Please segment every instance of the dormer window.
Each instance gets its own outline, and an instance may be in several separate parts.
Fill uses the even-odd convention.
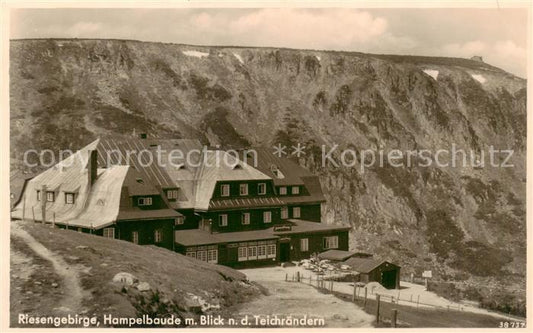
[[[287,187],[279,187],[279,195],[286,195],[287,193]]]
[[[224,197],[228,197],[230,194],[230,185],[228,184],[223,184],[220,189],[221,191],[221,196]]]
[[[258,195],[265,195],[266,193],[266,183],[259,183],[258,186]]]
[[[276,178],[281,179],[285,178],[284,174],[279,169],[276,165],[272,164],[271,167],[271,171]]]
[[[151,206],[152,204],[152,198],[150,197],[142,197],[137,199],[138,206]]]
[[[74,204],[75,202],[75,194],[73,193],[65,193],[65,204]]]
[[[248,195],[248,184],[240,184],[240,194],[241,196],[245,196]]]
[[[294,195],[298,195],[300,193],[300,189],[299,186],[293,186],[291,192]]]
[[[178,190],[176,189],[172,189],[174,190],[167,190],[167,198],[170,200],[176,200],[178,197]]]

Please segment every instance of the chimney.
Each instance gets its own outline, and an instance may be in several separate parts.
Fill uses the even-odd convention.
[[[89,157],[87,165],[88,173],[88,186],[91,187],[94,183],[97,177],[97,151],[95,150],[90,150],[89,153]]]

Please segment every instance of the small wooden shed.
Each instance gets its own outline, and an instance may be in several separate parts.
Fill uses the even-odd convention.
[[[352,257],[343,263],[349,266],[355,271],[359,273],[357,282],[362,282],[366,283],[374,281],[379,283],[388,289],[399,289],[400,283],[400,271],[401,267],[387,261],[381,261],[370,258],[362,258]]]

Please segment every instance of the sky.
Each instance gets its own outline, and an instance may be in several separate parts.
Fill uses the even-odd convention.
[[[230,8],[114,9],[92,9],[61,8],[57,9],[13,9],[11,13],[10,38],[113,38],[201,45],[262,46],[310,49],[354,51],[372,53],[442,56],[470,58],[475,55],[482,56],[485,62],[525,78],[527,62],[527,10],[518,8],[482,9],[438,9],[312,8]]]

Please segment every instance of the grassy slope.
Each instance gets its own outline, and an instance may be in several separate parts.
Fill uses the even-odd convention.
[[[90,298],[84,300],[83,305],[87,315],[100,317],[104,314],[111,314],[123,316],[137,316],[142,314],[161,315],[173,313],[178,316],[190,316],[195,314],[188,313],[186,299],[192,294],[201,297],[209,303],[215,305],[219,304],[222,309],[260,293],[256,287],[245,283],[245,275],[229,268],[200,262],[161,248],[138,246],[128,242],[47,227],[39,224],[27,223],[22,227],[47,248],[84,273],[80,275],[82,288],[90,293]],[[12,260],[11,285],[11,304],[12,326],[18,312],[23,312],[45,315],[51,314],[61,291],[61,286],[55,289],[49,286],[54,282],[62,283],[54,273],[50,263],[37,257],[24,243],[15,238],[11,245],[12,249],[31,259],[35,266],[29,280],[22,279],[20,270],[14,269]],[[153,291],[141,293],[131,287],[124,289],[120,286],[111,282],[114,275],[119,272],[128,272],[136,276],[139,280],[149,282]],[[79,245],[88,246],[83,249],[75,248]],[[35,285],[34,281],[40,281],[42,285]]]

